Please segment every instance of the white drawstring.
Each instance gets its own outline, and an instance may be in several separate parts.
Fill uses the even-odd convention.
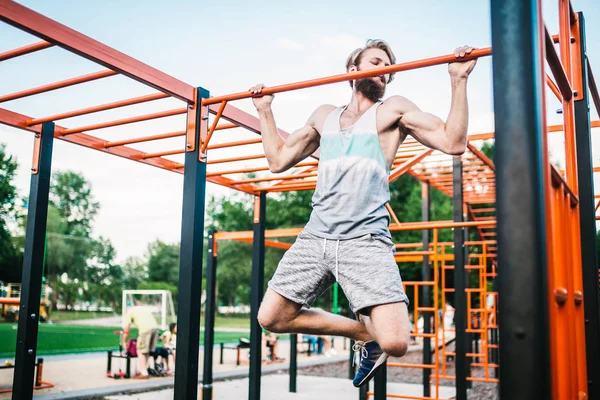
[[[323,247],[323,258],[325,258],[326,248],[326,238],[324,238]]]

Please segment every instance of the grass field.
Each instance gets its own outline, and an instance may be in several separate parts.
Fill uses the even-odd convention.
[[[50,320],[54,322],[64,321],[79,320],[87,319],[104,318],[112,317],[119,314],[117,314],[106,312],[100,312],[78,311],[53,311],[51,315]]]
[[[47,355],[76,353],[112,350],[118,350],[119,340],[118,335],[114,334],[115,328],[108,327],[57,325],[40,324],[37,353],[38,356]],[[13,358],[15,352],[17,328],[17,324],[0,324],[0,358]],[[237,342],[240,337],[249,337],[249,333],[237,332],[225,332],[215,331],[215,343],[226,342],[224,343]],[[129,337],[137,337],[137,331],[133,328]],[[200,342],[202,343],[204,336],[202,332]]]

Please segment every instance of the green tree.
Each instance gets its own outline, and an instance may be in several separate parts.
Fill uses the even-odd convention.
[[[18,165],[17,161],[11,156],[6,153],[4,144],[0,144],[0,281],[13,282],[19,282],[21,278],[22,261],[22,257],[18,251],[8,227],[9,222],[14,221],[15,203],[17,199],[17,190],[13,183]]]
[[[124,276],[124,289],[138,289],[140,284],[148,280],[148,269],[146,261],[138,257],[128,257],[123,264],[122,269]]]
[[[165,243],[159,240],[157,240],[148,246],[147,256],[148,262],[148,280],[154,282],[165,282],[177,285],[178,283],[179,271],[179,264],[180,248],[179,244],[171,244]]]
[[[100,207],[99,203],[94,200],[91,192],[92,188],[91,185],[82,175],[72,171],[58,172],[53,175],[51,185],[50,200],[66,223],[66,229],[64,234],[76,236],[90,237],[92,229],[93,220],[97,214]]]

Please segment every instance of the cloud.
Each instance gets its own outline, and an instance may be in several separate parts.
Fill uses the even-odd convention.
[[[278,47],[289,50],[302,50],[304,49],[304,45],[288,37],[281,37],[277,38],[276,43]]]

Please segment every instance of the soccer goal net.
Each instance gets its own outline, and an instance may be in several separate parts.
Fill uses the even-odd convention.
[[[142,307],[150,311],[154,316],[161,330],[167,329],[170,323],[176,322],[176,316],[173,302],[171,292],[167,290],[124,290],[122,294],[122,323],[125,324],[127,313],[130,308],[135,306]]]

